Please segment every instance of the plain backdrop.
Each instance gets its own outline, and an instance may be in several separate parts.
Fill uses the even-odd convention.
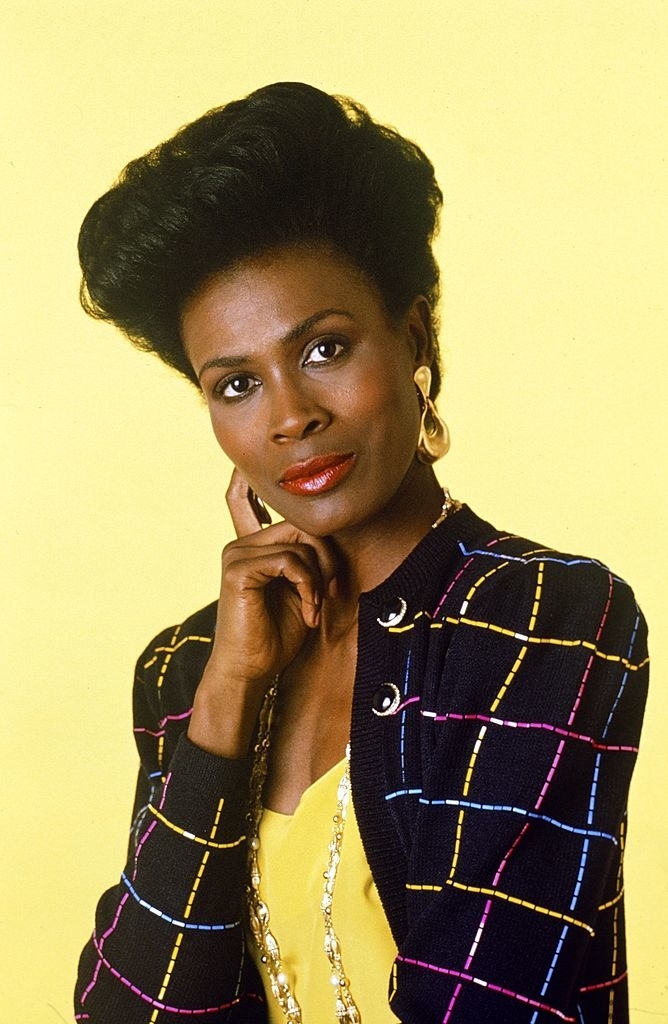
[[[220,547],[232,536],[223,498],[230,468],[214,444],[204,408],[194,389],[79,310],[75,242],[81,218],[126,162],[201,113],[270,81],[296,79],[352,96],[422,145],[435,163],[446,198],[439,252],[444,278],[442,345],[447,379],[440,404],[454,443],[438,472],[455,494],[495,523],[547,544],[598,557],[631,581],[649,619],[655,665],[642,749],[632,792],[627,868],[628,920],[633,1024],[668,1018],[668,957],[666,767],[666,602],[663,535],[666,496],[667,110],[668,7],[663,0],[445,0],[412,4],[366,0],[97,0],[5,0],[0,17],[2,96],[2,303],[3,551],[1,770],[0,1019],[31,1024],[68,1020],[78,952],[90,932],[97,896],[116,880],[123,865],[136,762],[131,734],[130,685],[134,660],[151,635],[216,597]]]

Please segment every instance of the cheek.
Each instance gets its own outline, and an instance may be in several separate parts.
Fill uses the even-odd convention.
[[[222,417],[216,407],[209,407],[209,413],[214,435],[218,444],[227,457],[237,466],[241,466],[254,447],[251,441],[252,431],[252,424],[244,422],[237,424],[228,416]]]
[[[417,394],[410,368],[406,360],[399,360],[392,352],[388,352],[386,359],[373,358],[368,360],[363,370],[356,366],[354,376],[346,393],[346,402],[349,413],[371,416],[398,415],[400,419],[412,418],[419,410]]]
[[[363,398],[352,414],[351,421],[364,426],[365,439],[370,454],[377,463],[379,450],[389,455],[400,473],[404,472],[416,452],[421,414],[417,394],[413,383],[411,379],[405,383],[399,383],[393,387],[369,385],[365,390]]]
[[[417,393],[413,380],[402,377],[392,383],[388,382],[385,386],[378,388],[372,398],[372,414],[390,421],[392,427],[395,432],[417,433],[420,419],[420,407]]]
[[[209,406],[209,415],[211,424],[216,441],[226,454],[228,453],[229,443],[224,430],[216,414],[215,409]]]

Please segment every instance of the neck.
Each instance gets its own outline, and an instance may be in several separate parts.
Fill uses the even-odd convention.
[[[341,637],[349,633],[356,619],[357,604],[360,594],[372,589],[388,577],[403,561],[429,530],[441,511],[443,500],[443,490],[431,467],[416,462],[404,480],[399,490],[379,515],[356,527],[354,531],[343,531],[329,538],[336,550],[340,567],[337,577],[337,592],[335,598],[324,602],[321,634],[323,639]]]

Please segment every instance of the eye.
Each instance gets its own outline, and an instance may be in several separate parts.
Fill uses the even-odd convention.
[[[346,345],[342,339],[335,337],[324,337],[315,341],[307,351],[304,361],[304,366],[322,364],[330,362],[340,357],[346,350]]]
[[[216,384],[213,390],[214,397],[232,401],[238,400],[246,397],[260,385],[259,379],[247,374],[235,374],[224,378]]]

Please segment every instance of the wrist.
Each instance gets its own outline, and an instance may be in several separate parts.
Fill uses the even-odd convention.
[[[195,695],[193,709],[187,733],[191,742],[210,753],[231,759],[244,759],[248,754],[267,687],[270,681],[263,683],[256,680],[221,679],[220,675],[205,671]]]

